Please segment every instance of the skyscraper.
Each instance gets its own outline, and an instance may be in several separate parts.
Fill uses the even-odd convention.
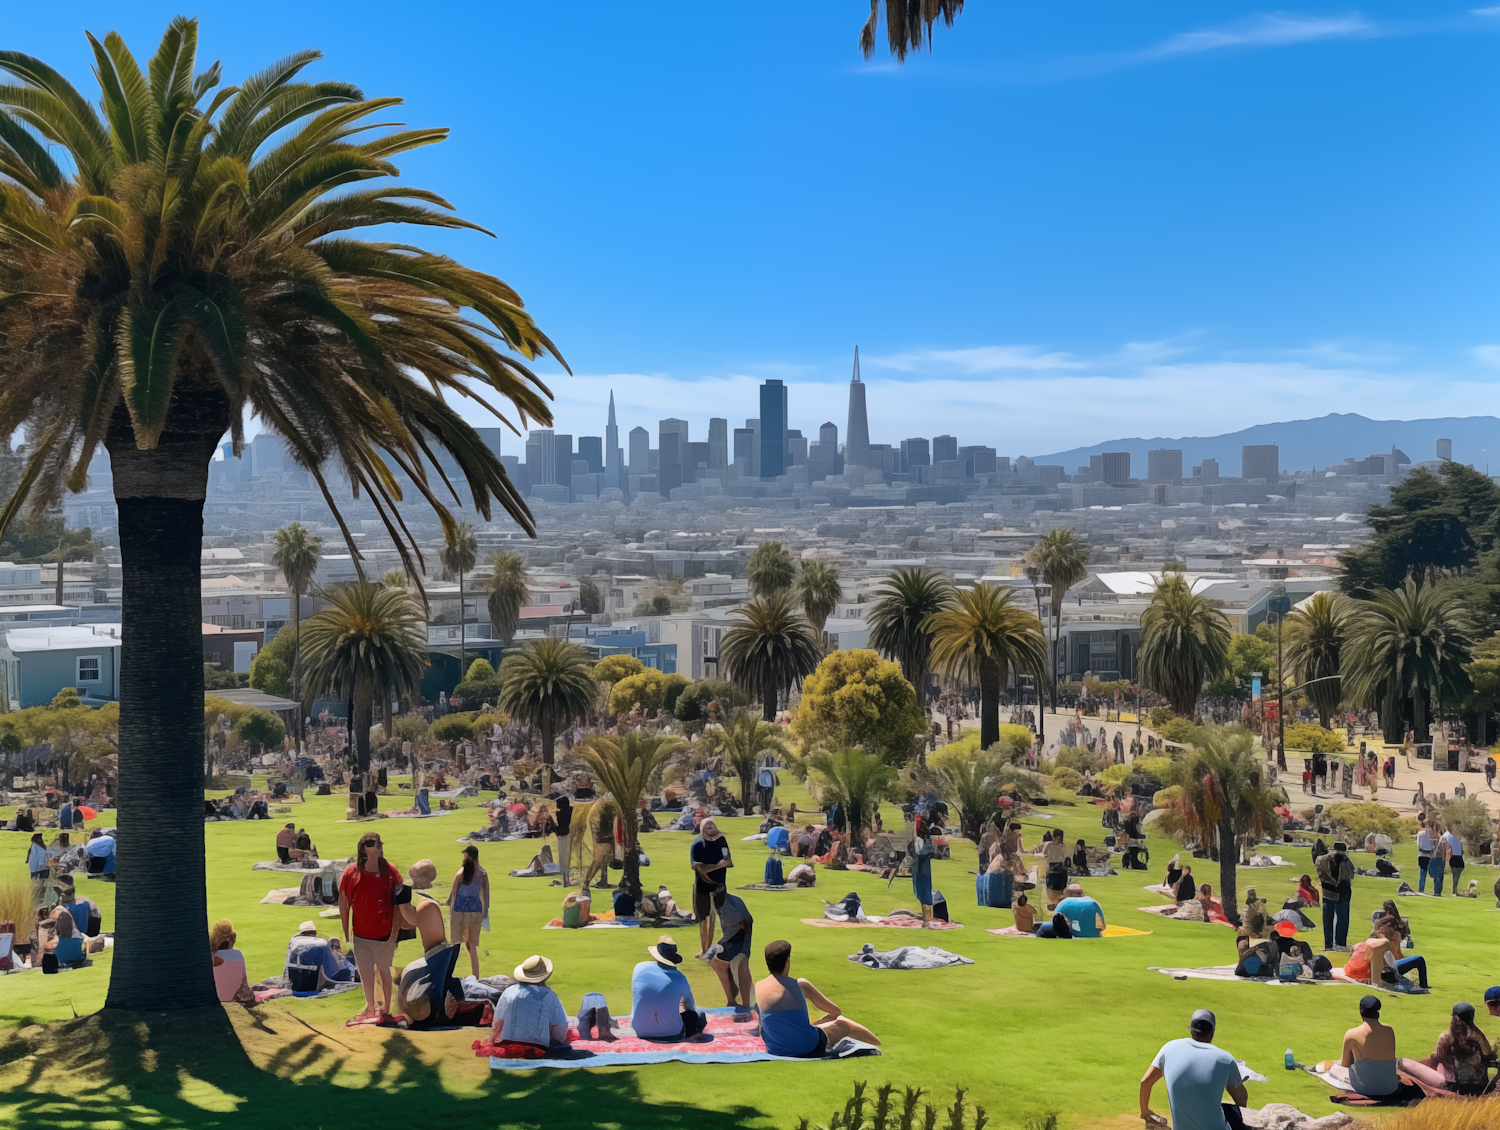
[[[1108,485],[1126,484],[1131,476],[1131,456],[1129,452],[1104,452],[1102,456],[1102,474],[1103,482]]]
[[[856,345],[852,378],[850,384],[848,415],[845,446],[845,466],[871,466],[870,445],[865,394],[865,386],[861,382],[858,349]]]
[[[649,432],[643,427],[637,426],[629,431],[629,475],[644,475],[650,473],[650,455]]]
[[[760,389],[760,460],[759,477],[763,480],[774,479],[785,473],[788,464],[787,439],[787,415],[788,405],[787,390],[784,382],[778,379],[770,379],[763,383]]]
[[[710,418],[708,434],[709,455],[707,463],[709,472],[722,471],[727,468],[729,457],[727,418]]]
[[[595,436],[579,436],[577,443],[577,458],[584,460],[588,468],[588,473],[603,473],[602,438]]]
[[[932,464],[936,464],[958,460],[958,443],[956,437],[949,435],[939,435],[932,438]]]
[[[1147,480],[1153,482],[1176,482],[1182,478],[1183,458],[1182,449],[1152,449],[1147,451]]]
[[[1275,444],[1242,445],[1242,476],[1245,480],[1262,479],[1269,485],[1278,483],[1279,478],[1279,446]]]
[[[613,393],[611,389],[605,438],[604,462],[605,484],[606,488],[622,488],[621,456]]]

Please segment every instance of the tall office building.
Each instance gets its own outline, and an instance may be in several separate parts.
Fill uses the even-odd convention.
[[[745,427],[753,433],[751,472],[752,477],[759,477],[761,462],[761,422],[759,418],[745,420]]]
[[[659,435],[659,452],[657,472],[658,490],[663,498],[670,498],[670,491],[684,484],[683,461],[685,443],[683,434],[676,431],[663,429]]]
[[[1269,485],[1279,482],[1279,446],[1275,444],[1243,445],[1242,450],[1242,465],[1241,476],[1246,480],[1262,479]]]
[[[754,472],[756,433],[754,429],[747,427],[733,429],[732,461],[742,476],[753,476]]]
[[[551,482],[565,486],[571,486],[572,466],[574,456],[572,434],[557,433],[554,437],[554,475]]]
[[[901,472],[912,472],[917,466],[930,466],[932,461],[930,456],[929,441],[924,437],[914,437],[902,441],[900,447]]]
[[[1218,483],[1220,476],[1219,465],[1217,459],[1212,457],[1205,457],[1199,465],[1193,469],[1193,477],[1201,483]]]
[[[941,435],[933,438],[932,443],[932,461],[934,465],[945,462],[958,461],[958,443],[956,437],[949,435]]]
[[[526,447],[526,463],[531,487],[556,483],[555,437],[552,429],[537,429],[529,432]]]
[[[605,438],[604,462],[605,488],[622,488],[626,485],[622,480],[621,455],[619,444],[619,438],[613,394],[611,389]]]
[[[1183,455],[1181,449],[1148,449],[1147,480],[1154,482],[1175,482],[1182,479]]]
[[[995,448],[983,445],[962,446],[959,450],[959,460],[964,464],[965,477],[974,478],[983,474],[994,474],[997,470],[997,460]]]
[[[643,427],[637,426],[629,431],[629,475],[634,476],[650,474],[650,453],[649,432]]]
[[[820,428],[819,439],[809,445],[807,459],[809,482],[816,482],[841,473],[843,457],[838,454],[838,428],[833,422],[825,422]]]
[[[760,386],[760,458],[759,477],[763,480],[773,479],[785,473],[789,463],[787,437],[788,404],[787,389],[783,381],[770,378]]]
[[[709,454],[707,465],[710,472],[724,471],[730,459],[727,418],[709,418],[708,442]]]
[[[865,387],[861,380],[857,345],[855,351],[853,372],[850,384],[848,414],[844,455],[846,466],[872,466],[866,404]]]
[[[579,436],[577,444],[577,457],[587,464],[587,473],[599,474],[603,472],[603,442],[601,437],[593,436]]]
[[[1111,485],[1127,483],[1131,477],[1131,457],[1129,452],[1106,452],[1101,455],[1102,479],[1105,484]]]
[[[1448,438],[1439,438],[1436,442],[1436,459],[1447,462],[1452,460],[1452,440]],[[498,446],[496,449],[498,454]]]

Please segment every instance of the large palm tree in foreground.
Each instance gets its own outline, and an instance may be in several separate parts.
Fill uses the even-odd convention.
[[[440,554],[441,563],[446,571],[457,578],[459,591],[460,661],[459,670],[463,673],[466,669],[464,575],[473,570],[477,557],[477,544],[472,524],[466,520],[448,527],[445,532],[445,542]]]
[[[350,723],[354,745],[355,764],[361,773],[369,769],[374,704],[413,693],[419,688],[429,662],[421,608],[404,589],[396,590],[375,582],[354,582],[337,585],[326,593],[330,605],[309,617],[299,648],[304,657],[306,681],[313,689],[352,704]]]
[[[810,625],[797,607],[790,590],[783,588],[768,596],[757,597],[732,611],[737,623],[722,637],[720,656],[727,676],[751,695],[761,697],[764,722],[774,722],[779,695],[798,685],[818,667],[821,649]]]
[[[1068,590],[1086,577],[1090,549],[1074,529],[1054,528],[1043,535],[1032,547],[1028,554],[1028,561],[1038,569],[1042,580],[1049,586],[1052,615],[1052,654],[1055,659],[1047,665],[1053,711],[1057,709],[1056,651],[1060,633],[1060,612]]]
[[[1359,602],[1352,615],[1348,638],[1342,653],[1347,698],[1378,709],[1386,742],[1400,742],[1407,718],[1419,741],[1426,741],[1428,730],[1428,708],[1434,697],[1453,702],[1466,694],[1472,685],[1466,666],[1472,658],[1472,630],[1454,594],[1441,585],[1418,585],[1409,577],[1401,588],[1378,592],[1372,600]]]
[[[1140,683],[1165,697],[1177,714],[1192,719],[1202,685],[1227,669],[1232,631],[1227,617],[1207,598],[1193,593],[1182,575],[1170,574],[1163,577],[1154,590],[1150,603],[1142,614],[1137,673]]]
[[[1332,716],[1344,698],[1341,675],[1341,658],[1347,635],[1349,600],[1337,592],[1319,592],[1288,616],[1285,661],[1297,684],[1306,686],[1305,693],[1319,712],[1321,726],[1329,729]]]
[[[300,602],[303,594],[309,590],[320,560],[323,539],[310,531],[299,522],[293,522],[278,529],[274,536],[272,562],[284,575],[289,591],[293,641],[300,639]],[[300,649],[294,654],[291,686],[293,696],[300,699],[300,676],[301,658]]]
[[[901,666],[903,675],[917,691],[919,705],[925,709],[931,640],[924,626],[928,618],[946,605],[953,591],[951,586],[937,571],[924,567],[898,567],[877,591],[877,599],[866,615],[870,646]]]
[[[979,583],[970,589],[956,591],[948,606],[929,617],[925,624],[932,640],[931,660],[934,666],[956,677],[973,680],[979,684],[981,701],[980,749],[988,750],[999,738],[999,695],[1011,672],[1039,675],[1046,669],[1047,642],[1040,622],[1034,614],[1014,604],[1015,589]]]
[[[491,557],[491,575],[487,582],[487,610],[493,635],[508,646],[513,640],[518,627],[519,613],[526,603],[529,593],[524,560],[518,554],[501,551]]]
[[[14,78],[0,96],[0,435],[25,429],[28,451],[19,486],[0,516],[0,528],[87,485],[89,464],[101,443],[109,452],[123,567],[117,928],[107,1007],[161,1011],[216,1003],[207,939],[200,738],[196,725],[203,694],[199,560],[209,461],[226,433],[238,450],[247,413],[284,441],[294,462],[309,471],[341,526],[328,470],[374,505],[414,577],[419,559],[395,506],[398,496],[425,498],[446,526],[453,521],[425,470],[441,452],[456,465],[476,511],[487,519],[495,502],[530,532],[532,520],[498,458],[444,398],[445,392],[509,402],[520,422],[550,423],[545,389],[521,360],[555,352],[511,288],[496,278],[408,244],[358,238],[359,229],[396,224],[475,229],[434,192],[392,185],[397,154],[444,139],[445,129],[393,129],[382,125],[396,98],[368,98],[350,83],[301,79],[318,52],[300,51],[221,91],[219,64],[197,71],[197,22],[177,18],[144,69],[116,33],[91,42],[103,113],[48,64],[15,51],[0,51],[0,66]],[[168,979],[158,973],[160,913],[166,905],[179,920],[177,963]]]
[[[681,744],[680,738],[635,729],[618,738],[600,735],[590,736],[578,747],[578,751],[606,794],[614,799],[623,818],[624,832],[624,854],[622,884],[637,900],[641,895],[638,842],[640,822],[639,802],[646,793],[652,778]]]
[[[531,642],[506,656],[499,671],[501,686],[499,707],[514,718],[537,727],[541,735],[543,764],[553,765],[556,735],[574,720],[588,713],[595,703],[597,687],[592,677],[593,662],[582,648],[558,637],[549,637]]]

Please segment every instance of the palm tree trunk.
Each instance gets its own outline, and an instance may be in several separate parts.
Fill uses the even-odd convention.
[[[998,665],[992,660],[981,660],[979,671],[981,698],[981,720],[980,749],[987,750],[999,739],[999,702],[1000,682]]]
[[[1426,716],[1426,704],[1423,689],[1419,686],[1412,695],[1412,713],[1414,737],[1416,742],[1420,743],[1428,741],[1430,737],[1428,730]]]
[[[1387,692],[1380,713],[1380,719],[1383,739],[1386,744],[1400,744],[1404,737],[1402,710],[1403,700],[1399,695],[1394,677],[1387,676]]]
[[[459,676],[461,681],[466,677],[465,662],[466,657],[465,648],[465,616],[464,593],[464,575],[462,569],[458,573],[458,580],[460,600],[459,613],[460,639],[460,665]]]
[[[356,769],[362,774],[367,773],[370,765],[370,734],[373,723],[373,687],[369,679],[361,678],[355,684],[351,717]]]
[[[1239,846],[1226,805],[1218,823],[1218,836],[1221,900],[1226,917],[1237,927],[1240,923],[1237,904],[1237,868],[1239,853]]]
[[[554,760],[555,733],[553,723],[549,720],[544,720],[540,726],[542,754],[543,764],[549,767],[553,766]]]
[[[204,700],[199,564],[208,463],[229,422],[229,403],[217,381],[196,382],[181,370],[170,422],[152,451],[139,451],[125,407],[117,408],[105,441],[112,463],[122,561],[122,633],[119,681],[117,884],[115,891],[116,942],[105,1008],[155,1012],[218,1006],[208,945],[200,719]],[[173,975],[160,977],[160,922],[163,907],[171,907],[176,921]]]
[[[642,894],[638,846],[639,818],[638,811],[625,812],[622,805],[621,819],[624,826],[623,846],[624,854],[622,876],[622,886],[638,904]]]
[[[767,723],[774,723],[776,715],[777,701],[777,689],[773,680],[768,678],[763,687],[763,720]]]
[[[291,587],[291,615],[293,636],[295,643],[291,681],[292,697],[299,705],[295,722],[295,734],[297,738],[305,739],[303,709],[301,694],[300,671],[300,590]]]

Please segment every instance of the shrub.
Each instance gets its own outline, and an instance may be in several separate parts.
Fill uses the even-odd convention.
[[[237,731],[241,740],[253,743],[263,750],[271,750],[281,746],[285,737],[285,726],[278,716],[266,710],[257,708],[250,711],[238,725]]]
[[[434,723],[429,730],[430,737],[435,740],[449,742],[460,742],[472,739],[475,734],[475,715],[469,714],[457,713],[447,715]]]
[[[745,696],[731,683],[714,680],[700,680],[682,691],[676,700],[673,711],[678,720],[687,723],[708,722],[714,714],[722,715],[746,703]]]
[[[1148,722],[1151,728],[1159,732],[1162,727],[1178,716],[1168,707],[1157,707],[1150,710],[1148,714]]]
[[[1097,778],[1105,787],[1118,788],[1124,785],[1131,774],[1131,767],[1124,765],[1111,765],[1097,774]]]
[[[1174,716],[1159,726],[1152,725],[1164,740],[1178,744],[1188,744],[1195,727],[1194,721],[1184,718]]]
[[[1286,749],[1319,753],[1341,753],[1346,751],[1345,743],[1330,731],[1316,724],[1298,722],[1285,727],[1284,740]]]
[[[895,1087],[888,1082],[878,1089],[873,1104],[866,1097],[867,1082],[856,1082],[852,1095],[842,1109],[834,1112],[827,1123],[816,1124],[817,1130],[914,1130],[918,1127],[935,1130],[940,1115],[945,1117],[944,1130],[982,1130],[988,1124],[988,1115],[982,1106],[974,1103],[972,1123],[967,1120],[966,1092],[962,1087],[956,1090],[952,1106],[935,1107],[921,1101],[925,1091],[908,1085],[894,1102]],[[1049,1115],[1044,1123],[1037,1125],[1036,1130],[1056,1130],[1056,1115]],[[797,1130],[815,1130],[804,1116],[798,1120]]]
[[[1402,840],[1412,826],[1412,821],[1403,819],[1385,805],[1375,802],[1359,802],[1355,803],[1335,803],[1328,808],[1326,814],[1330,823],[1345,830],[1353,840],[1362,842],[1367,834],[1376,833],[1387,835],[1394,841]],[[1486,820],[1484,837],[1488,840],[1488,824]]]
[[[1053,783],[1056,787],[1075,791],[1083,785],[1083,776],[1073,769],[1064,767],[1056,770],[1051,777]]]
[[[824,657],[815,671],[802,684],[798,709],[790,727],[805,753],[818,748],[831,750],[858,747],[880,757],[887,765],[900,767],[913,757],[913,738],[924,730],[926,721],[914,690],[897,665],[866,649],[837,650]]]
[[[1464,843],[1466,855],[1472,858],[1486,853],[1493,833],[1488,808],[1478,796],[1441,802],[1438,811],[1445,827],[1456,832]]]
[[[418,741],[428,735],[430,727],[424,718],[416,714],[405,714],[393,719],[393,733],[396,739]]]
[[[1134,771],[1144,776],[1152,777],[1164,782],[1170,779],[1172,775],[1174,762],[1170,756],[1143,756],[1136,759],[1131,766]]]
[[[991,747],[992,751],[998,750],[1001,759],[1013,764],[1025,758],[1032,748],[1033,740],[1032,730],[1025,726],[1006,723],[999,726],[999,737],[995,745]]]
[[[603,658],[593,667],[592,674],[594,680],[603,684],[614,684],[627,677],[639,674],[645,669],[643,663],[635,657],[625,654],[615,654]]]
[[[1096,773],[1111,765],[1111,758],[1106,755],[1091,753],[1084,747],[1061,747],[1058,752],[1054,764],[1059,767],[1071,768],[1081,773],[1090,769]]]
[[[971,730],[965,733],[953,742],[938,746],[926,759],[927,765],[935,771],[954,763],[970,763],[976,761],[980,755],[978,731]]]
[[[676,704],[682,695],[692,684],[692,680],[680,673],[670,673],[665,675],[663,680],[662,709],[669,713],[674,713]]]

